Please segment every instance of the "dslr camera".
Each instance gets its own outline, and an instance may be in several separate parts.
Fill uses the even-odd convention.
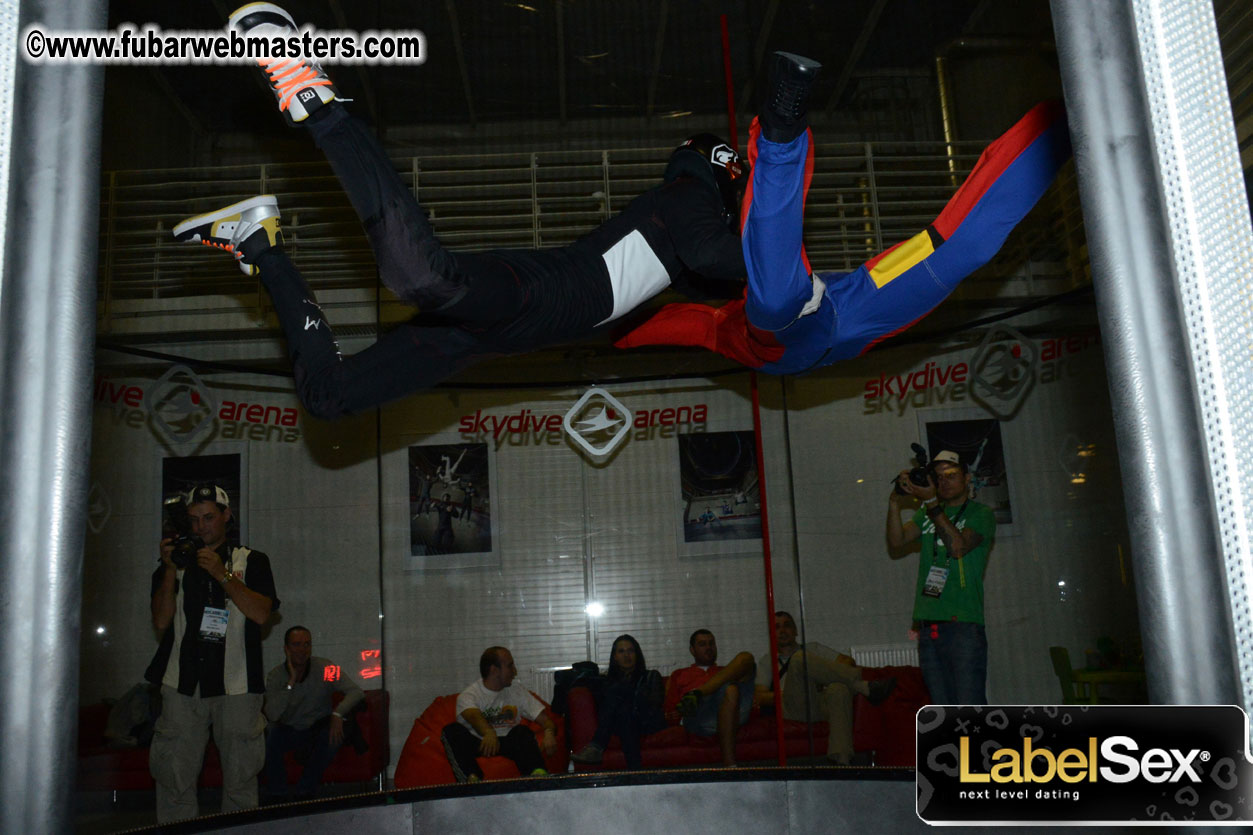
[[[190,520],[187,512],[186,497],[180,493],[166,498],[163,502],[163,539],[172,539],[173,551],[170,559],[178,569],[184,570],[196,564],[197,551],[206,546],[203,539],[192,534]]]
[[[933,486],[934,472],[934,462],[928,463],[928,454],[926,449],[919,444],[915,443],[910,445],[918,465],[910,470],[907,476],[910,482],[919,487]],[[893,480],[895,492],[900,495],[906,495],[906,491],[902,488],[899,477]]]

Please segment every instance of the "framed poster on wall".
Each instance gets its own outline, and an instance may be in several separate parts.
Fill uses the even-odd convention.
[[[468,443],[437,443],[409,446],[407,463],[409,551],[408,569],[442,569],[494,565],[498,562],[496,529],[492,503],[494,492],[494,462],[487,443],[472,442]]]
[[[942,450],[953,450],[972,472],[971,493],[973,499],[991,507],[997,520],[997,537],[1013,534],[1014,508],[1011,474],[1002,437],[1002,422],[980,408],[924,410],[918,412],[919,434],[931,458]]]
[[[677,437],[680,483],[679,504],[677,512],[679,552],[687,555],[735,553],[759,549],[762,534],[761,519],[760,484],[756,461],[756,440],[754,432],[750,430],[684,434]]]

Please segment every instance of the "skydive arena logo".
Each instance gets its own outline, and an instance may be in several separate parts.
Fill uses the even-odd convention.
[[[1243,710],[1232,706],[1020,706],[974,707],[926,706],[918,712],[918,817],[932,824],[983,823],[1156,823],[1166,825],[1226,823],[1248,825],[1253,819],[1253,765],[1247,757],[1248,723]]]
[[[209,389],[192,369],[180,364],[174,364],[144,394],[144,405],[151,417],[154,426],[172,443],[192,441],[211,428],[217,408]]]
[[[606,458],[624,442],[632,426],[632,414],[623,404],[606,391],[597,386],[588,390],[564,416],[562,424],[566,434],[577,446],[596,459]]]
[[[1014,413],[1024,400],[1035,380],[1034,369],[1038,353],[1032,340],[1014,328],[999,324],[989,331],[979,345],[972,361],[972,393],[999,417],[1008,418]]]

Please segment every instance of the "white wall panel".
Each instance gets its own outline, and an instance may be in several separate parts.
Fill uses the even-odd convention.
[[[584,521],[580,458],[563,443],[549,444],[547,434],[518,443],[519,437],[484,438],[495,461],[496,482],[490,486],[498,566],[447,570],[406,570],[410,534],[408,524],[408,446],[429,443],[459,443],[476,439],[457,434],[459,417],[480,411],[502,418],[528,408],[537,413],[564,412],[575,398],[553,400],[507,392],[461,395],[436,392],[415,397],[385,411],[385,529],[384,591],[387,682],[392,694],[392,745],[399,753],[413,721],[436,696],[458,692],[478,676],[477,662],[483,648],[498,644],[510,647],[519,668],[567,664],[586,655],[583,577]]]
[[[662,432],[659,427],[633,439],[611,466],[589,471],[588,509],[598,535],[591,541],[596,597],[606,608],[597,625],[596,661],[607,666],[612,643],[617,634],[629,633],[639,640],[650,665],[685,666],[691,663],[687,637],[697,628],[709,628],[718,640],[720,661],[727,661],[739,650],[752,649],[768,639],[760,540],[745,540],[732,554],[690,555],[680,541],[681,499],[678,436],[692,431],[717,432],[753,429],[746,375],[713,386],[695,387],[689,382],[654,386],[650,389],[616,387],[612,392],[632,409],[647,410],[686,405],[706,405],[709,417],[705,423],[676,427],[677,431]]]

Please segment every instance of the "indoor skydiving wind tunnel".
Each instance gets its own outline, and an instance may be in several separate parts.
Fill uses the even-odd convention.
[[[347,110],[362,121],[448,251],[480,264],[493,250],[553,250],[573,244],[659,185],[680,141],[710,132],[763,173],[772,163],[750,155],[750,124],[770,89],[771,56],[780,49],[823,64],[807,101],[813,163],[802,216],[807,263],[833,288],[898,243],[945,252],[944,212],[965,182],[986,183],[979,155],[1042,101],[1064,101],[1075,152],[985,265],[863,354],[800,374],[771,375],[697,347],[616,347],[666,305],[698,303],[735,310],[744,284],[687,275],[625,316],[572,340],[461,365],[440,384],[330,422],[311,417],[300,399],[276,298],[226,252],[174,239],[183,220],[261,195],[275,196],[286,255],[318,300],[306,327],[331,327],[346,358],[407,327],[416,310],[383,285],[370,236],[307,126],[289,127],[254,66],[9,67],[10,171],[3,294],[4,372],[5,566],[30,599],[5,597],[5,738],[18,748],[2,768],[4,831],[111,832],[206,815],[173,828],[302,827],[370,816],[373,826],[540,830],[616,803],[645,812],[623,832],[726,818],[813,832],[834,815],[894,831],[923,826],[914,813],[915,713],[951,684],[966,702],[976,679],[988,704],[1248,703],[1245,498],[1243,414],[1222,399],[1240,388],[1247,304],[1239,301],[1250,226],[1238,159],[1248,101],[1242,65],[1253,38],[1237,3],[1158,11],[1172,38],[1123,8],[1083,3],[873,0],[830,8],[769,1],[285,4],[294,21],[324,30],[422,30],[428,50],[423,65],[324,66]],[[945,685],[929,665],[936,534],[893,546],[892,514],[922,532],[944,515],[893,489],[900,472],[945,475],[940,499],[955,523],[991,525],[978,557],[944,574],[986,636],[986,671]],[[469,684],[502,684],[533,695],[489,717],[520,715],[542,762],[482,756],[468,773],[444,742]],[[68,31],[150,22],[169,30],[221,29],[234,5],[23,2],[5,38],[35,19]],[[713,695],[683,700],[693,661],[734,670],[735,733],[718,728]],[[169,711],[215,710],[200,741],[171,747]],[[609,704],[631,716],[639,743],[596,736]],[[156,783],[179,757],[190,774],[173,805]],[[161,540],[179,540],[184,567],[166,581]],[[193,626],[175,610],[193,597],[219,612]],[[1177,77],[1180,67],[1210,67],[1225,57],[1235,74]],[[623,703],[620,670],[650,669]],[[1210,115],[1181,124],[1173,114],[1194,103]],[[201,542],[231,558],[200,566]],[[51,245],[42,232],[56,217],[64,236]],[[451,331],[429,310],[417,322]],[[264,756],[282,737],[296,750]]]

